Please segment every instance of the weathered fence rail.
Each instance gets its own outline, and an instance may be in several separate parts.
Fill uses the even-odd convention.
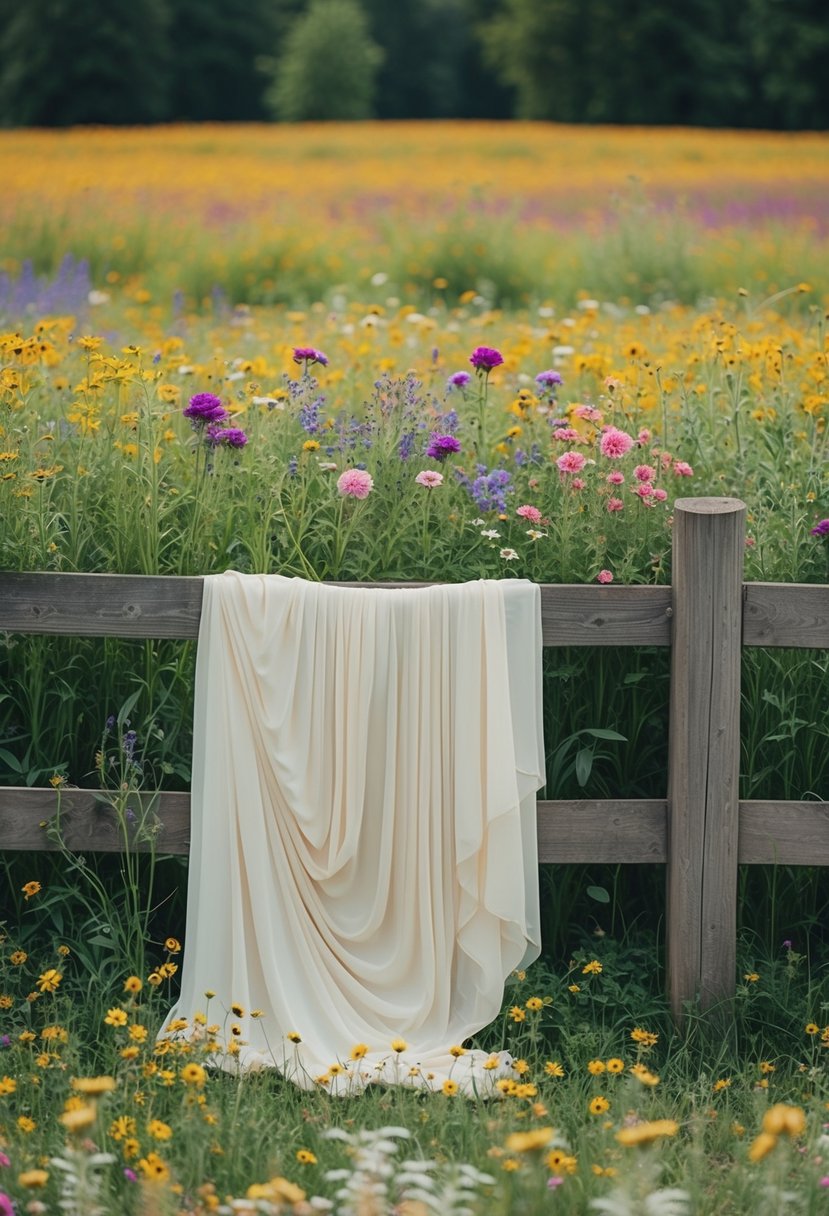
[[[541,588],[543,641],[546,646],[668,646],[672,647],[667,796],[664,800],[538,801],[539,859],[544,863],[612,862],[666,865],[668,899],[667,956],[670,1000],[678,1017],[685,1001],[699,999],[704,1006],[733,995],[736,979],[737,867],[741,864],[829,865],[829,802],[739,801],[740,658],[742,646],[829,648],[829,585],[743,584],[744,504],[735,499],[678,499],[674,512],[673,586],[669,587],[546,585]],[[0,572],[0,631],[57,635],[196,639],[203,591],[202,578]],[[124,843],[105,798],[91,790],[0,787],[0,849],[47,850],[59,847],[45,829],[59,812],[62,839],[73,850],[118,852]],[[190,796],[185,793],[158,792],[140,794],[144,810],[154,810],[161,824],[154,846],[163,853],[188,854],[190,831]]]

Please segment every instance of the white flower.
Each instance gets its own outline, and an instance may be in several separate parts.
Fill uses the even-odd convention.
[[[536,541],[547,536],[547,534],[543,532],[539,531],[535,529],[529,529],[526,534],[534,541]]]
[[[252,403],[259,406],[266,406],[270,409],[285,409],[285,404],[284,400],[268,396],[253,396]]]
[[[552,353],[555,358],[561,358],[575,354],[575,347],[568,345],[559,345],[554,347],[553,348]]]
[[[370,282],[374,286],[383,286],[388,280],[388,275],[384,272],[378,272],[371,276]]]
[[[576,306],[581,310],[594,310],[600,308],[599,301],[592,299],[588,299],[584,300],[580,300]]]
[[[499,556],[503,559],[508,561],[517,560],[519,555],[513,548],[504,548],[499,551]]]
[[[109,293],[98,290],[91,290],[88,294],[88,303],[93,306],[99,306],[108,303],[110,299]]]
[[[481,536],[490,539],[496,539],[500,538],[500,534],[497,530],[493,529],[486,529],[481,531]]]

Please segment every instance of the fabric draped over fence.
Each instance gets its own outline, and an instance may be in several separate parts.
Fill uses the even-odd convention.
[[[467,1092],[486,1092],[510,1064],[473,1051],[457,1058],[448,1051],[491,1023],[500,1010],[506,977],[538,955],[540,938],[535,813],[536,792],[543,782],[540,588],[522,579],[404,589],[341,587],[278,576],[227,574],[206,577],[196,667],[192,804],[192,838],[181,998],[164,1023],[187,1017],[186,1038],[205,1034],[191,1019],[198,1010],[221,1027],[215,1062],[232,1069],[277,1068],[297,1084],[345,1094],[377,1080],[437,1088],[450,1076]]]

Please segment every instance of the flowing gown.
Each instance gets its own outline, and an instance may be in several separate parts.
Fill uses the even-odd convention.
[[[185,1017],[184,1038],[205,1033],[192,1016],[200,1011],[219,1028],[214,1064],[242,1071],[274,1066],[298,1085],[351,1094],[374,1081],[440,1088],[447,1079],[467,1093],[487,1094],[511,1064],[505,1054],[452,1050],[498,1017],[507,977],[539,954],[539,916],[535,796],[543,781],[540,590],[525,580],[493,580],[405,589],[343,587],[278,576],[229,573],[206,577],[196,665],[190,866],[181,996],[161,1031]]]

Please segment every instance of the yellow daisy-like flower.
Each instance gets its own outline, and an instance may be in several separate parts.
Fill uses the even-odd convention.
[[[172,1139],[173,1132],[172,1127],[166,1123],[158,1119],[153,1119],[147,1123],[147,1133],[154,1139],[161,1141]]]
[[[9,960],[12,965],[17,966],[23,965],[27,960],[28,956],[26,952],[21,950],[15,950],[10,956]]]
[[[500,1058],[496,1055],[490,1055],[483,1064],[483,1069],[487,1071],[491,1071],[499,1067],[501,1063]]]
[[[582,969],[582,974],[600,974],[603,970],[603,966],[599,961],[594,959],[587,963]]]
[[[41,993],[52,993],[56,991],[62,980],[62,974],[55,969],[49,969],[41,975],[37,982],[37,987]]]
[[[159,1156],[153,1152],[149,1152],[146,1157],[139,1160],[138,1164],[143,1176],[147,1181],[154,1182],[163,1183],[168,1181],[170,1176],[169,1168]]]
[[[600,1095],[593,1098],[590,1102],[588,1106],[589,1113],[595,1116],[606,1113],[610,1108],[610,1102],[603,1096]]]
[[[26,902],[41,891],[42,887],[40,883],[36,881],[28,881],[22,888]]]
[[[317,1159],[314,1153],[306,1149],[301,1149],[296,1152],[296,1159],[298,1163],[305,1165],[312,1165],[317,1164]]]
[[[658,1035],[652,1032],[636,1027],[630,1033],[631,1039],[636,1042],[645,1047],[650,1047],[655,1045],[658,1041]]]
[[[10,1095],[16,1092],[17,1088],[17,1083],[16,1079],[12,1078],[7,1075],[0,1077],[0,1097]]]
[[[104,1019],[104,1024],[117,1028],[122,1027],[128,1023],[128,1016],[126,1011],[117,1007],[109,1009]]]
[[[399,1054],[407,1050],[408,1043],[403,1038],[394,1038],[390,1044],[392,1051]]]
[[[207,1077],[206,1070],[200,1065],[193,1062],[185,1065],[181,1070],[179,1075],[184,1084],[199,1087],[205,1084]]]
[[[588,1062],[587,1067],[590,1074],[595,1076],[604,1073],[606,1069],[605,1063],[599,1059],[593,1059]]]
[[[442,1084],[442,1093],[446,1096],[454,1096],[458,1093],[459,1087],[457,1082],[447,1078]]]
[[[18,1176],[18,1184],[23,1187],[29,1189],[39,1188],[45,1186],[49,1178],[49,1174],[46,1170],[40,1169],[34,1169],[22,1172]]]
[[[545,1065],[545,1072],[547,1075],[552,1077],[561,1078],[565,1076],[564,1070],[558,1061],[547,1061]]]
[[[464,1047],[456,1045],[449,1048],[449,1054],[455,1058],[459,1058],[468,1053]]]
[[[367,1054],[369,1050],[369,1046],[363,1043],[357,1043],[351,1050],[349,1054],[350,1059],[357,1061],[363,1059]]]
[[[763,1132],[777,1136],[784,1134],[794,1137],[802,1135],[806,1128],[806,1116],[802,1108],[781,1103],[777,1103],[769,1108],[763,1116],[762,1125]]]
[[[116,1082],[113,1077],[106,1075],[98,1077],[82,1078],[73,1078],[70,1085],[74,1091],[89,1096],[100,1096],[116,1089]]]
[[[526,1019],[526,1013],[524,1009],[518,1006],[512,1006],[509,1011],[509,1017],[516,1023],[523,1023]]]
[[[236,1018],[245,1018],[245,1010],[243,1006],[235,1003],[231,1005],[231,1010]]]
[[[675,1136],[679,1129],[679,1125],[676,1121],[667,1119],[652,1121],[644,1121],[631,1126],[620,1129],[616,1134],[616,1141],[625,1146],[635,1146],[652,1142],[658,1139]]]
[[[805,1027],[805,1032],[807,1035],[814,1036],[820,1033],[820,1027],[816,1024],[810,1021]]]
[[[660,1080],[659,1076],[653,1073],[641,1062],[637,1062],[636,1064],[632,1065],[629,1071],[640,1083],[646,1086],[653,1087],[659,1084]]]
[[[767,1132],[761,1132],[754,1140],[749,1148],[748,1155],[749,1160],[753,1162],[757,1162],[763,1159],[774,1149],[777,1144],[778,1140],[777,1136]]]
[[[551,1127],[544,1127],[524,1132],[515,1132],[508,1135],[504,1143],[508,1153],[526,1153],[546,1148],[555,1135],[555,1129]]]
[[[768,1061],[760,1061],[759,1068],[760,1072],[765,1075],[775,1072],[775,1065]]]
[[[30,1134],[36,1129],[37,1123],[28,1116],[22,1115],[17,1118],[16,1122],[19,1129],[25,1134]]]
[[[538,997],[531,997],[524,1003],[527,1009],[532,1012],[537,1012],[543,1009],[544,1001]]]
[[[568,986],[568,991],[573,994],[578,994],[581,990],[580,985],[574,983],[569,985]]]
[[[143,988],[143,981],[138,976],[129,976],[124,983],[124,991],[134,994],[141,992]]]
[[[299,1033],[295,1031],[291,1031],[286,1034],[286,1038],[291,1042],[296,1044],[303,1042]]]
[[[759,973],[753,972],[748,972],[750,973],[745,973],[743,977],[746,982],[751,983],[756,983],[759,981],[760,977]]]
[[[731,1087],[731,1078],[720,1078],[713,1084],[713,1092],[720,1092]]]
[[[625,1067],[624,1059],[616,1058],[611,1058],[606,1063],[607,1072],[613,1074],[619,1074],[623,1072]]]
[[[88,1128],[95,1122],[97,1114],[95,1107],[90,1105],[86,1105],[65,1112],[60,1116],[58,1121],[69,1131],[74,1133]]]

